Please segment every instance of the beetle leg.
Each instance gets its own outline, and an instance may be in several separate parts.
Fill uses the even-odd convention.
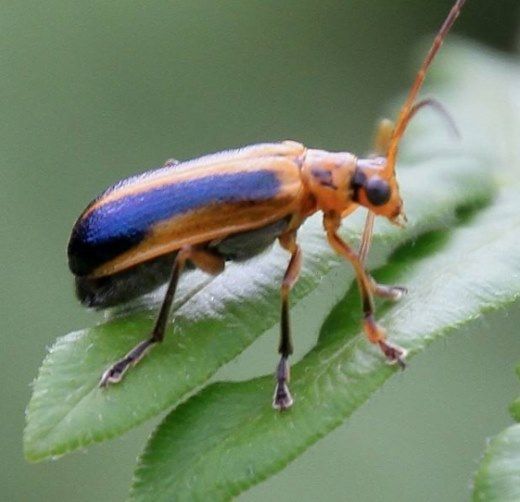
[[[374,155],[386,156],[388,150],[390,145],[395,125],[391,120],[387,119],[383,119],[377,124],[374,140]],[[399,300],[403,295],[407,293],[407,288],[400,286],[394,286],[380,285],[370,276],[371,284],[371,290],[374,295],[387,299],[395,301]],[[360,262],[364,264],[370,248],[375,217],[374,213],[368,211],[364,229],[358,254]]]
[[[378,344],[384,354],[389,362],[398,364],[401,368],[405,367],[404,359],[406,354],[405,350],[400,347],[387,342],[385,332],[376,322],[374,318],[374,304],[373,300],[374,284],[372,279],[365,271],[362,262],[357,254],[337,235],[337,231],[340,225],[341,220],[340,216],[334,213],[327,213],[324,217],[324,225],[329,243],[336,252],[351,262],[354,268],[361,296],[363,312],[363,324],[365,333],[368,339],[371,343]]]
[[[296,242],[296,232],[291,232],[280,236],[279,241],[282,247],[291,253],[291,257],[282,282],[281,289],[281,327],[278,351],[281,356],[280,361],[277,367],[276,376],[277,382],[273,399],[273,407],[281,411],[288,409],[293,403],[293,399],[289,390],[288,385],[290,378],[290,370],[288,359],[293,350],[290,327],[289,310],[289,294],[292,288],[299,278],[301,268],[302,256],[301,249]]]
[[[377,125],[374,140],[374,154],[381,156],[386,156],[391,143],[391,141],[395,125],[392,120],[386,119],[381,119]]]
[[[371,245],[372,239],[373,229],[375,218],[374,213],[368,210],[360,245],[358,251],[359,260],[363,263],[365,263]]]
[[[206,250],[188,246],[179,250],[174,262],[170,279],[160,310],[150,337],[139,344],[135,347],[121,359],[104,372],[99,383],[99,387],[105,387],[112,383],[119,383],[127,370],[132,366],[136,365],[153,345],[162,341],[164,337],[170,310],[172,305],[179,277],[188,259],[193,262],[196,266],[209,273],[216,274],[220,273],[224,267],[224,260],[220,257]]]
[[[409,290],[404,286],[393,286],[381,284],[377,283],[370,275],[372,289],[372,293],[376,296],[393,301],[397,301],[401,299]]]
[[[192,247],[188,258],[196,267],[209,274],[213,275],[217,275],[223,271],[225,267],[225,261],[223,257],[210,250],[203,248]]]
[[[176,159],[172,158],[168,159],[167,159],[164,164],[163,167],[172,167],[180,163],[180,161]]]
[[[402,286],[391,286],[379,284],[369,275],[372,293],[376,296],[394,301],[401,299],[403,295],[407,293],[407,288]],[[365,264],[368,253],[370,248],[375,217],[374,213],[368,211],[359,249],[357,254],[361,263]]]

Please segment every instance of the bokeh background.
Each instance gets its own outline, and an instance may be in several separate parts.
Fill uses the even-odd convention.
[[[77,215],[94,195],[119,178],[163,163],[168,158],[186,159],[209,152],[250,143],[291,138],[316,147],[366,152],[375,121],[386,109],[389,100],[408,86],[413,75],[413,55],[418,43],[432,35],[450,8],[452,0],[263,0],[247,1],[177,0],[145,2],[28,0],[0,2],[0,206],[2,238],[0,248],[1,377],[0,498],[7,501],[74,500],[124,501],[137,456],[155,422],[148,423],[118,439],[51,462],[32,465],[24,461],[21,448],[25,409],[39,364],[56,337],[96,322],[100,317],[77,306],[64,254],[69,232]],[[282,473],[242,495],[242,500],[269,500],[283,496],[288,500],[463,500],[487,438],[510,423],[506,406],[519,392],[513,369],[520,358],[520,305],[478,321],[446,341],[437,342],[403,374],[394,378],[347,423],[302,455]],[[470,0],[453,32],[511,53],[518,47],[519,0]],[[245,356],[249,364],[233,363],[220,374],[232,378],[249,377],[272,369],[274,340],[260,340]],[[299,341],[299,355],[312,344],[312,338]],[[300,308],[298,324],[304,324],[307,309]]]

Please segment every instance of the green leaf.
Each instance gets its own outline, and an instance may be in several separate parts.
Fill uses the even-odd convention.
[[[278,321],[279,309],[279,285],[288,258],[281,249],[275,249],[267,254],[244,264],[232,264],[219,277],[209,280],[201,274],[193,274],[189,281],[184,282],[177,307],[174,327],[170,327],[164,343],[152,351],[135,370],[130,371],[122,383],[107,389],[99,389],[97,385],[102,371],[141,340],[150,328],[155,311],[133,314],[111,320],[93,328],[70,334],[58,340],[50,350],[40,370],[29,405],[25,441],[26,458],[34,461],[73,450],[120,434],[182,400],[185,396],[207,381],[218,368],[241,352],[255,339]],[[485,173],[478,160],[460,156],[455,170],[447,159],[436,159],[435,165],[418,165],[403,172],[402,181],[412,223],[403,232],[386,225],[376,232],[376,242],[384,241],[384,248],[380,248],[375,261],[380,263],[399,243],[432,229],[449,225],[458,207],[481,203],[490,197],[493,187],[483,182]],[[305,296],[319,284],[323,277],[341,263],[326,244],[319,218],[311,218],[301,230],[300,237],[305,259],[302,275],[295,292],[293,303]],[[351,225],[350,234],[359,235],[359,225]],[[435,196],[428,193],[427,186],[438,186]],[[423,185],[417,181],[418,172],[427,183]],[[269,392],[264,398],[269,402]]]
[[[120,434],[180,402],[207,382],[219,367],[239,354],[259,336],[279,321],[279,285],[288,260],[287,254],[276,246],[272,251],[244,264],[232,264],[217,278],[210,279],[202,274],[193,273],[181,284],[174,325],[170,326],[164,343],[152,351],[119,385],[104,389],[97,388],[103,370],[146,336],[157,308],[157,296],[153,298],[148,311],[124,314],[92,328],[70,334],[59,339],[50,350],[40,369],[28,408],[24,444],[26,458],[35,461],[65,453]],[[383,223],[376,227],[375,241],[370,264],[380,266],[397,246],[433,229],[448,228],[454,221],[459,208],[482,204],[491,198],[495,186],[487,180],[485,162],[459,146],[445,146],[454,143],[444,136],[428,139],[429,150],[435,154],[406,168],[406,148],[402,157],[399,178],[410,222],[404,231]],[[291,298],[293,306],[324,281],[331,281],[335,267],[346,265],[326,245],[320,215],[308,220],[298,234],[304,255],[302,276]],[[355,243],[361,228],[360,219],[349,218],[343,233],[348,240]],[[270,401],[270,390],[264,396],[264,404]],[[419,134],[416,140],[424,145],[424,137]]]
[[[490,441],[474,479],[473,500],[478,501],[497,501],[504,502],[520,500],[520,425],[513,425],[504,430]],[[504,79],[497,89],[487,88],[484,92],[491,93],[498,91],[504,98],[495,110],[496,114],[493,123],[498,138],[503,133],[504,139],[496,144],[510,160],[509,167],[512,171],[513,185],[518,188],[518,181],[520,158],[518,147],[518,139],[520,132],[520,90],[518,84],[520,80],[520,73],[518,66],[505,68],[503,60],[497,59],[488,63],[489,69],[495,76],[493,80]],[[516,421],[520,423],[520,396],[510,406],[511,414]],[[505,254],[503,258],[508,259],[514,251],[513,247],[510,253]],[[520,366],[516,371],[520,378]],[[509,178],[504,171],[504,179]],[[508,222],[500,222],[506,226]],[[516,276],[518,281],[518,272]]]
[[[331,314],[323,328],[318,346],[292,369],[292,390],[297,404],[291,412],[282,415],[273,413],[266,398],[272,390],[273,381],[271,376],[242,383],[219,383],[211,385],[170,414],[159,427],[141,460],[134,487],[134,499],[147,500],[150,493],[154,493],[154,500],[167,500],[174,494],[180,499],[189,495],[196,498],[226,499],[279,470],[308,446],[337,426],[370,396],[394,372],[356,330],[359,307],[356,292],[352,291]],[[476,317],[484,311],[514,300],[519,292],[520,255],[516,252],[505,262],[502,257],[520,246],[520,217],[516,191],[502,196],[500,202],[479,215],[448,237],[436,234],[422,238],[412,253],[404,249],[400,260],[397,256],[384,272],[385,279],[412,285],[412,293],[381,317],[382,324],[388,328],[393,340],[414,354],[422,350],[432,340]],[[508,230],[496,224],[507,220]]]
[[[210,499],[226,500],[280,470],[308,447],[340,424],[394,373],[395,369],[385,364],[375,348],[370,346],[359,332],[357,292],[353,288],[330,314],[322,329],[317,346],[293,368],[291,388],[296,400],[295,406],[286,414],[273,413],[268,398],[273,388],[273,376],[237,383],[216,383],[208,386],[168,415],[152,437],[139,463],[131,495],[132,500]],[[411,294],[379,316],[394,341],[415,354],[423,350],[430,341],[448,333],[488,311],[513,302],[520,294],[520,200],[518,188],[520,165],[517,141],[520,124],[515,108],[520,102],[517,68],[480,49],[459,48],[445,54],[449,64],[444,66],[445,93],[470,149],[492,166],[502,188],[493,204],[479,212],[465,214],[461,224],[448,233],[431,233],[399,251],[381,272],[383,280],[409,285]],[[421,192],[424,205],[441,190],[453,190],[442,184],[431,184],[428,180],[431,170],[425,167],[416,177],[401,176],[403,186],[419,179],[427,188],[427,193],[418,185],[408,192],[406,201]],[[428,135],[433,125],[412,143],[409,152],[435,152]],[[461,157],[451,157],[451,173],[460,170]],[[493,173],[490,168],[485,183],[492,183]],[[430,169],[437,169],[437,161],[434,157]],[[410,213],[423,206],[419,202]]]
[[[507,428],[489,442],[474,479],[473,498],[475,502],[485,501],[514,502],[520,500],[520,423]],[[511,404],[510,410],[513,417],[516,421],[520,421],[520,397]],[[520,365],[516,371],[520,378]]]
[[[473,496],[473,501],[486,501],[515,502],[520,500],[520,423],[506,429],[492,439],[487,448],[475,478]]]
[[[510,408],[510,412],[513,417],[515,421],[520,422],[520,397],[519,397],[511,403]],[[520,378],[520,366],[518,366],[516,372],[518,377]]]

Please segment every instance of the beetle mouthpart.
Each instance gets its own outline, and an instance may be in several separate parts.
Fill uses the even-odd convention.
[[[406,215],[403,213],[399,213],[397,216],[391,219],[391,223],[401,228],[405,227],[408,220],[407,219]]]

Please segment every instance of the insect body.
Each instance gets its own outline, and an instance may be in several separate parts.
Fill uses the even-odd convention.
[[[168,281],[168,287],[151,335],[103,373],[100,386],[119,382],[129,367],[137,363],[151,346],[163,339],[179,276],[187,266],[195,266],[211,274],[221,273],[227,260],[245,260],[262,252],[276,240],[290,253],[290,259],[281,287],[281,328],[279,348],[280,358],[276,374],[277,381],[273,403],[274,408],[285,410],[294,402],[288,389],[289,371],[288,359],[292,351],[289,317],[289,293],[299,277],[302,255],[297,240],[297,231],[306,218],[317,211],[322,211],[326,236],[333,249],[353,264],[362,299],[364,329],[369,341],[379,345],[388,360],[404,367],[405,350],[386,341],[384,330],[375,323],[373,295],[398,300],[405,288],[378,285],[365,270],[364,262],[370,243],[374,215],[380,215],[401,226],[406,220],[395,174],[395,164],[399,142],[409,121],[422,106],[432,104],[431,100],[415,102],[427,69],[465,1],[457,0],[420,69],[395,126],[388,121],[382,122],[378,130],[375,156],[361,159],[347,152],[331,152],[310,148],[293,141],[257,145],[206,156],[187,162],[169,162],[162,168],[123,180],[108,189],[88,206],[74,226],[68,247],[69,265],[75,277],[77,295],[83,304],[97,308],[105,308],[126,302]],[[360,249],[355,251],[337,235],[341,220],[360,206],[368,208],[368,215]]]

